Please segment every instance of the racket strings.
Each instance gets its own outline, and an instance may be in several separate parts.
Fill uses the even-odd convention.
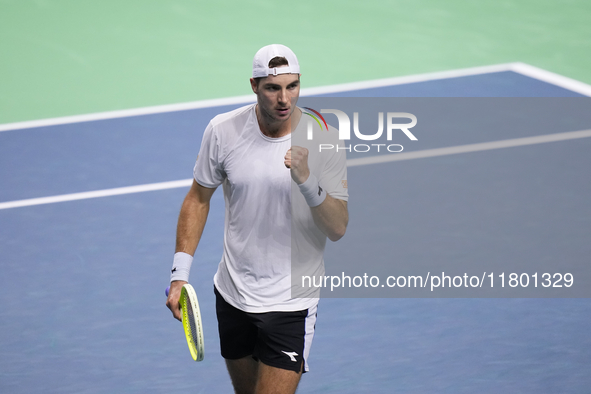
[[[198,343],[198,332],[196,323],[195,319],[194,315],[195,316],[191,302],[188,296],[187,297],[186,301],[187,315],[188,321],[191,333],[191,336],[195,345]]]

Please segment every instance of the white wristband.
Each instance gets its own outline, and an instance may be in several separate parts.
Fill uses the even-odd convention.
[[[321,204],[326,198],[327,194],[320,186],[317,178],[310,172],[308,179],[303,183],[298,186],[300,190],[306,200],[307,204],[311,207],[315,207]]]
[[[187,253],[181,252],[177,252],[174,256],[173,266],[172,266],[170,282],[181,280],[182,281],[188,282],[189,278],[190,269],[193,261],[193,257]]]

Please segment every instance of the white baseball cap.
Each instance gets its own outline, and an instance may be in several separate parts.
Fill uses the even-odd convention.
[[[300,74],[300,69],[299,64],[296,56],[293,51],[284,45],[276,44],[271,44],[260,49],[255,55],[253,61],[253,72],[252,74],[253,78],[267,77],[268,75],[289,74],[287,73],[296,74]],[[268,68],[269,61],[276,57],[282,57],[286,58],[288,62],[288,66],[284,66],[272,68]]]

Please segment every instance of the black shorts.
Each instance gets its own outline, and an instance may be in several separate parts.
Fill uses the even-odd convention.
[[[316,307],[300,311],[288,312],[249,313],[238,309],[227,303],[214,286],[214,291],[216,295],[216,308],[221,349],[221,355],[226,359],[239,359],[250,355],[265,364],[274,367],[298,372],[302,371],[308,371],[307,359],[314,333],[316,318]]]

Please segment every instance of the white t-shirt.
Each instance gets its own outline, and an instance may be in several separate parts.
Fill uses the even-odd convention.
[[[323,254],[326,237],[314,224],[310,210],[284,163],[284,156],[291,147],[292,140],[291,135],[278,138],[267,137],[259,129],[255,109],[255,103],[218,116],[212,119],[205,131],[199,155],[194,168],[194,179],[202,186],[212,188],[223,185],[225,204],[224,250],[214,281],[216,287],[226,301],[235,307],[247,312],[291,311],[307,309],[317,303],[317,293],[292,298],[291,288],[292,265],[305,260],[307,274],[324,275]],[[347,201],[346,176],[346,165],[344,152],[329,154],[325,152],[318,154],[316,148],[310,150],[308,163],[311,171],[318,177],[321,186],[333,197]],[[295,132],[304,132],[307,122],[303,115]],[[319,135],[323,140],[336,138],[336,131]]]

